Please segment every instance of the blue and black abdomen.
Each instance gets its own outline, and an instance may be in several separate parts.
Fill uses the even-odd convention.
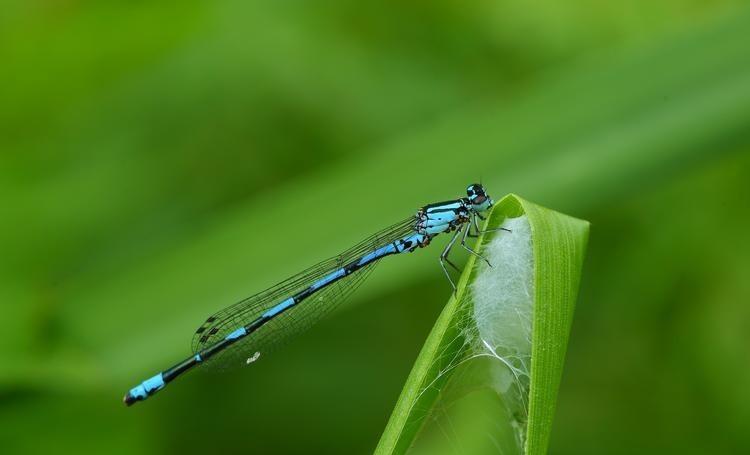
[[[209,317],[196,331],[192,344],[193,351],[197,355],[220,343],[239,328],[260,322],[257,330],[234,343],[231,348],[214,352],[208,362],[223,368],[242,365],[257,352],[266,352],[270,347],[279,345],[280,341],[304,330],[316,323],[347,298],[366,278],[380,259],[388,255],[411,251],[428,244],[431,237],[416,232],[416,217],[411,217],[372,236],[339,255],[324,261],[260,293],[250,297]]]

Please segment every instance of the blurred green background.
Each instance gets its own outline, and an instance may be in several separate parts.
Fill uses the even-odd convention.
[[[319,1],[10,1],[0,2],[0,414],[2,453],[368,453],[374,448],[419,349],[450,292],[436,261],[439,247],[385,262],[342,311],[245,370],[227,375],[190,374],[150,401],[125,409],[120,396],[138,382],[188,355],[191,333],[207,315],[344,248],[429,202],[461,196],[466,184],[481,179],[496,198],[509,192],[592,222],[592,234],[550,449],[554,454],[739,453],[750,451],[750,279],[750,183],[750,9],[742,2],[685,0],[613,2],[585,1],[365,2]]]

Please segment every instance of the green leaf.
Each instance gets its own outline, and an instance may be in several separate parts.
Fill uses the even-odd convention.
[[[543,454],[547,449],[588,236],[589,223],[533,204],[513,195],[508,195],[495,206],[477,243],[478,253],[496,262],[494,241],[506,252],[500,262],[487,267],[475,255],[470,257],[459,281],[456,294],[450,299],[430,333],[406,383],[375,453],[484,453],[489,452]],[[523,305],[528,305],[528,329],[523,329]],[[514,226],[511,232],[491,231],[501,226]],[[500,283],[508,289],[492,288]],[[523,295],[524,289],[528,290],[526,304]]]

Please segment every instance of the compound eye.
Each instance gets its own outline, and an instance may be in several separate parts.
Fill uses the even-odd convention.
[[[485,193],[483,188],[482,185],[478,184],[473,184],[467,187],[467,192],[468,196],[480,195]]]
[[[473,204],[478,205],[482,204],[483,203],[487,200],[487,197],[484,195],[479,195],[474,198],[473,199]]]

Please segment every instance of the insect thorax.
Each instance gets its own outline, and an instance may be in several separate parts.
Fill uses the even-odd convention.
[[[425,235],[436,235],[440,233],[453,231],[465,223],[469,221],[470,209],[467,203],[463,198],[458,200],[449,201],[427,205],[419,209],[416,214],[416,223],[415,230],[419,233]]]

